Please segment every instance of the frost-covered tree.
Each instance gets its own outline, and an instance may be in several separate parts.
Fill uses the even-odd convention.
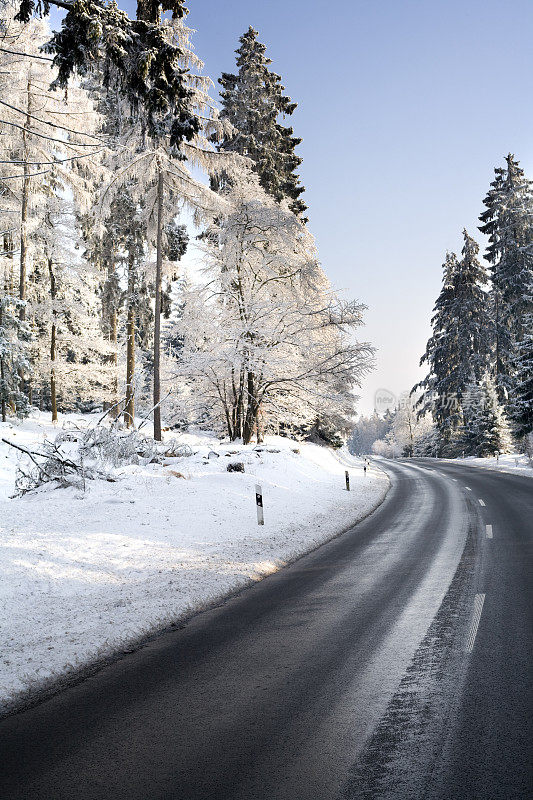
[[[110,321],[111,338],[116,344],[118,337],[118,318],[120,283],[122,278],[126,285],[125,297],[126,325],[125,337],[126,341],[126,369],[124,417],[127,428],[134,423],[136,325],[141,304],[140,300],[146,281],[144,269],[146,229],[139,204],[132,199],[130,189],[126,186],[116,193],[110,205],[110,212],[105,222],[105,231],[103,237],[103,246],[108,274],[104,284],[103,301],[108,307],[106,315]],[[115,403],[119,402],[116,396]]]
[[[99,276],[95,274],[76,248],[80,240],[74,203],[63,197],[60,188],[51,183],[41,225],[33,236],[34,266],[28,291],[30,300],[28,320],[34,331],[32,347],[35,378],[40,380],[41,390],[49,399],[53,420],[57,420],[58,406],[69,408],[88,402],[98,403],[105,399],[112,399],[114,368],[112,360],[113,348],[104,338],[101,331],[96,290]]]
[[[420,415],[417,411],[417,400],[413,395],[406,392],[401,395],[394,413],[388,413],[385,419],[377,418],[382,424],[387,422],[387,427],[379,438],[376,438],[367,451],[389,458],[408,457],[419,455],[421,449],[426,450],[428,442],[433,437],[434,427],[430,414]],[[435,455],[434,441],[433,446],[431,452],[423,453],[429,455]]]
[[[372,447],[372,453],[383,458],[399,458],[402,454],[401,447],[388,435],[383,439],[378,439],[373,442]]]
[[[416,398],[406,392],[400,397],[400,401],[393,417],[390,430],[385,439],[396,446],[401,455],[410,457],[414,456],[420,439],[425,439],[431,431],[433,426],[430,413],[419,417],[416,408]]]
[[[444,449],[450,448],[462,421],[461,410],[462,397],[467,385],[472,379],[479,380],[488,366],[490,354],[490,326],[486,287],[488,274],[477,258],[478,244],[463,230],[464,244],[460,262],[454,253],[448,253],[443,268],[443,286],[435,305],[432,321],[433,332],[420,363],[428,365],[429,374],[415,389],[420,388],[424,390],[418,402],[421,415],[431,412],[440,434]]]
[[[354,397],[348,393],[371,367],[373,347],[352,341],[349,334],[361,323],[363,307],[355,303],[342,304],[332,291],[319,265],[311,235],[293,213],[271,199],[250,178],[235,183],[227,198],[232,212],[219,216],[206,235],[207,263],[202,288],[186,299],[181,327],[185,342],[176,375],[189,376],[196,388],[195,393],[215,408],[230,437],[249,442],[259,424],[259,438],[265,421],[275,429],[278,420],[289,418],[292,426],[313,425],[320,414],[352,414]]]
[[[210,79],[200,74],[203,64],[194,54],[190,40],[191,30],[180,20],[161,20],[161,30],[169,43],[178,42],[185,83],[195,113],[199,122],[186,141],[174,142],[172,135],[172,118],[165,113],[161,114],[157,128],[153,129],[141,116],[138,124],[125,124],[119,129],[116,153],[109,163],[114,175],[103,192],[101,202],[102,214],[108,213],[114,196],[126,186],[130,189],[131,196],[141,210],[149,247],[155,252],[155,262],[152,266],[154,299],[153,354],[152,362],[154,438],[161,440],[161,327],[163,274],[172,268],[167,257],[170,243],[168,236],[176,217],[185,204],[192,210],[195,222],[211,218],[225,208],[225,201],[193,175],[190,166],[198,166],[213,176],[223,169],[230,169],[237,159],[231,154],[219,155],[209,141],[210,136],[219,129],[216,111],[209,95]]]
[[[238,74],[223,73],[220,79],[222,104],[221,120],[229,120],[233,128],[219,143],[219,149],[239,153],[252,159],[262,187],[277,201],[287,200],[292,211],[301,217],[307,208],[300,196],[304,190],[296,171],[303,160],[294,152],[301,140],[293,135],[293,128],[282,125],[279,120],[293,114],[297,104],[284,94],[281,78],[270,69],[271,60],[266,56],[266,46],[257,40],[258,32],[251,27],[240,38],[240,47],[236,50]]]
[[[18,0],[18,19],[23,23],[30,23],[33,14],[40,16],[48,14],[51,5],[67,10],[59,32],[55,32],[45,49],[51,53],[57,70],[53,85],[65,89],[73,75],[84,76],[95,70],[102,71],[105,86],[117,90],[127,99],[131,112],[141,112],[149,136],[157,138],[163,120],[172,146],[179,148],[182,141],[190,140],[200,127],[182,60],[184,55],[177,40],[169,40],[161,21],[162,15],[170,11],[174,20],[179,20],[188,13],[182,0],[137,0],[137,18],[133,20],[114,3],[108,3],[103,0],[86,0],[80,3],[69,0]]]
[[[484,200],[485,210],[480,216],[480,230],[490,238],[485,256],[491,265],[491,293],[494,321],[495,377],[500,400],[507,403],[508,412],[512,414],[512,404],[520,401],[520,394],[515,383],[514,376],[517,366],[518,351],[527,351],[527,344],[521,345],[531,332],[531,288],[533,281],[533,195],[531,182],[525,175],[514,155],[508,154],[505,167],[495,168],[495,177]]]
[[[439,449],[441,444],[438,429],[434,423],[426,432],[416,439],[413,450],[413,457],[434,457],[438,455]]]
[[[383,417],[375,413],[368,417],[362,416],[356,423],[348,443],[349,451],[354,454],[368,454],[372,452],[372,445],[376,440],[385,438],[391,427],[393,416],[388,410]]]
[[[533,433],[533,260],[531,252],[533,235],[533,223],[531,219],[526,238],[530,243],[528,258],[523,258],[523,267],[519,275],[521,294],[518,300],[518,294],[513,306],[515,312],[519,317],[519,321],[513,328],[512,385],[507,406],[508,414],[512,422],[515,435],[520,439],[526,438]]]
[[[460,443],[464,452],[470,455],[484,456],[510,452],[512,443],[510,427],[504,410],[498,399],[495,381],[493,377],[487,372],[479,382],[472,381],[466,388],[463,400],[463,411],[464,419]]]
[[[183,257],[187,251],[189,240],[189,235],[186,225],[178,223],[174,220],[166,226],[166,232],[167,250],[166,255],[167,261],[176,265]],[[162,292],[162,314],[165,319],[169,319],[172,311],[172,291],[174,282],[178,280],[177,268],[167,276],[166,284]]]
[[[73,86],[67,94],[49,91],[50,82],[56,74],[40,51],[50,36],[49,26],[39,20],[33,20],[26,25],[14,20],[14,8],[9,3],[5,6],[0,31],[0,89],[2,113],[0,127],[3,158],[0,164],[0,181],[6,188],[9,216],[8,226],[19,262],[18,294],[21,300],[26,300],[28,278],[32,257],[32,235],[40,226],[50,178],[72,192],[80,205],[90,203],[90,180],[94,178],[95,160],[102,150],[102,144],[95,132],[99,121],[88,95],[82,88]],[[21,307],[22,316],[29,310],[25,303]],[[4,215],[0,211],[0,223]]]
[[[24,416],[28,410],[27,397],[21,389],[22,381],[29,371],[28,350],[28,344],[30,337],[30,331],[27,323],[21,320],[19,311],[22,301],[6,293],[0,293],[0,403],[1,421],[6,422],[8,409],[19,416]]]
[[[524,330],[522,338],[516,344],[513,365],[514,370],[513,387],[510,397],[510,415],[516,436],[520,439],[533,435],[533,291],[528,287],[530,305],[532,309],[524,314]]]

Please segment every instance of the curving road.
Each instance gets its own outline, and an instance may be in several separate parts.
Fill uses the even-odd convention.
[[[0,722],[0,797],[4,800],[123,800],[310,800],[410,798],[489,800],[533,797],[531,769],[533,628],[531,610],[533,480],[428,459],[385,464],[393,483],[386,500],[375,513],[346,533],[217,608],[193,618],[183,629],[165,634],[88,679],[33,708]]]

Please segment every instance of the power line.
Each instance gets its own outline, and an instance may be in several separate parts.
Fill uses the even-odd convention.
[[[0,122],[6,124],[10,125],[26,132],[44,139],[60,143],[68,147],[89,147],[96,148],[97,144],[81,143],[71,142],[42,134],[32,129],[29,129],[16,123],[6,120],[0,119]]]
[[[57,158],[52,161],[41,160],[37,161],[13,160],[6,161],[0,160],[0,164],[34,165],[52,165],[84,158],[92,156],[108,148],[102,147],[92,152],[69,157]]]
[[[36,176],[50,173],[53,170],[44,170],[46,171],[41,171],[25,175],[24,174],[16,175],[6,175],[0,176],[0,181],[11,179],[22,179],[31,178]]]
[[[24,56],[30,58],[48,61],[49,62],[53,62],[55,59],[38,55],[30,54],[19,51],[11,50],[4,48],[0,47],[0,51],[3,52],[14,55]]]
[[[46,125],[64,130],[68,132],[92,138],[102,142],[102,137],[97,136],[72,129],[39,118],[28,112],[10,104],[0,99],[0,104],[1,104],[25,116],[29,116],[36,121]],[[86,146],[95,146],[93,145],[83,145]]]

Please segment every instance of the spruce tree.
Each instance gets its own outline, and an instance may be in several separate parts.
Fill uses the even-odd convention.
[[[183,68],[182,61],[185,54],[177,41],[168,39],[166,27],[162,23],[164,12],[170,12],[174,21],[183,18],[188,12],[182,0],[140,0],[137,4],[137,18],[133,20],[115,4],[96,0],[67,3],[62,0],[19,0],[17,19],[22,23],[29,23],[33,15],[47,16],[52,4],[67,10],[59,31],[54,33],[44,49],[52,54],[58,74],[51,86],[66,89],[73,74],[84,77],[104,65],[105,88],[118,88],[134,114],[140,111],[150,138],[157,138],[164,118],[171,146],[178,149],[183,142],[192,140],[201,127],[193,101],[193,93],[187,83],[187,70]]]
[[[515,379],[515,372],[527,346],[522,344],[530,332],[531,292],[533,269],[533,197],[531,183],[525,176],[514,156],[510,153],[506,158],[506,168],[495,168],[495,178],[484,201],[486,209],[480,216],[480,230],[490,238],[485,256],[491,265],[492,288],[491,293],[494,319],[495,379],[500,400],[506,402],[509,413],[513,413],[512,404],[519,401]]]
[[[1,421],[6,422],[8,409],[18,416],[25,416],[28,412],[28,404],[26,395],[21,389],[22,380],[29,370],[28,354],[27,350],[30,337],[30,331],[26,322],[20,319],[20,308],[23,302],[6,293],[0,296],[0,405]]]
[[[524,298],[528,297],[529,309],[524,315],[524,332],[522,338],[516,344],[516,350],[513,361],[514,373],[513,389],[510,398],[510,414],[516,436],[521,439],[533,433],[533,279],[528,286],[524,286]]]
[[[211,83],[207,76],[199,74],[204,63],[194,54],[190,40],[191,31],[179,20],[162,20],[160,27],[170,46],[176,44],[179,48],[184,84],[195,112],[198,124],[186,138],[177,143],[173,137],[174,117],[162,106],[156,128],[145,115],[121,126],[116,118],[112,122],[118,133],[118,146],[108,165],[115,174],[109,181],[101,196],[101,208],[108,213],[113,198],[123,187],[129,187],[132,197],[141,209],[149,249],[155,249],[155,279],[153,283],[154,304],[153,313],[153,358],[150,365],[150,371],[153,378],[153,410],[154,438],[161,441],[161,385],[160,376],[161,354],[161,330],[163,274],[167,267],[168,248],[167,235],[169,226],[185,204],[193,211],[195,224],[211,218],[227,206],[221,196],[191,175],[190,166],[199,167],[206,170],[210,177],[224,169],[232,169],[237,160],[232,153],[217,153],[209,138],[220,126],[208,91]],[[137,13],[147,14],[150,19],[154,6],[147,4]],[[175,97],[175,102],[180,103],[180,97]]]
[[[457,385],[465,386],[471,374],[479,380],[489,365],[491,344],[490,337],[489,301],[486,289],[488,282],[488,273],[478,258],[479,246],[464,228],[462,255],[454,281],[454,298],[451,311],[451,315],[458,327],[457,338],[459,353],[459,371],[456,379]]]
[[[146,228],[139,210],[138,204],[132,199],[130,192],[126,186],[122,191],[117,192],[110,206],[110,213],[106,221],[106,231],[103,238],[103,249],[107,255],[108,277],[104,285],[103,301],[110,304],[109,318],[114,321],[114,337],[116,343],[117,335],[117,323],[116,318],[119,298],[117,292],[122,277],[125,281],[126,286],[125,301],[127,321],[126,326],[126,387],[124,409],[124,419],[128,428],[134,423],[134,404],[135,388],[134,384],[135,364],[136,323],[139,312],[141,289],[145,279],[141,269],[144,259],[144,246],[146,239]]]
[[[185,254],[189,243],[189,236],[186,225],[178,223],[174,220],[166,226],[166,232],[167,251],[166,258],[169,262],[178,263]],[[172,311],[172,293],[173,283],[178,280],[178,275],[176,270],[168,276],[165,288],[162,291],[162,313],[165,319],[169,319]]]
[[[478,383],[472,381],[465,392],[463,403],[464,422],[461,440],[463,449],[468,454],[482,457],[501,453],[510,452],[512,440],[510,426],[504,410],[498,399],[495,381],[493,377],[487,372]]]
[[[226,133],[218,145],[220,150],[234,151],[253,160],[262,187],[278,202],[287,200],[292,211],[302,217],[307,207],[300,196],[304,190],[296,171],[303,160],[294,152],[301,140],[294,136],[293,128],[280,124],[279,117],[292,115],[297,105],[284,93],[281,77],[269,69],[271,61],[266,55],[266,46],[257,40],[258,32],[251,27],[240,38],[240,47],[236,50],[238,74],[223,73],[220,79],[222,104],[221,120],[227,119],[233,127],[233,131]]]
[[[487,282],[487,274],[477,257],[479,247],[464,229],[464,242],[461,261],[452,253],[448,253],[443,268],[443,287],[435,305],[432,321],[433,333],[420,364],[428,363],[429,374],[415,389],[421,388],[425,390],[418,403],[421,415],[431,411],[439,432],[444,452],[449,452],[455,445],[462,420],[462,401],[466,388],[472,380],[478,383],[488,366],[490,346],[487,323],[487,294],[484,287]]]

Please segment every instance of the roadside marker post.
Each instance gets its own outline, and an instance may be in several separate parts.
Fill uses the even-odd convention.
[[[346,491],[350,491],[350,482],[349,473],[347,469],[345,472]]]
[[[262,489],[260,485],[256,485],[255,490],[256,488],[256,497],[257,519],[258,525],[264,525],[264,519],[263,502]]]

